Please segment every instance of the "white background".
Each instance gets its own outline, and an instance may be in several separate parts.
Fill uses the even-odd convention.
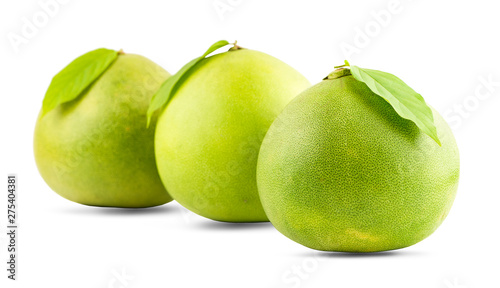
[[[2,233],[0,237],[1,287],[49,287],[385,287],[439,287],[446,288],[499,287],[500,199],[498,186],[500,154],[500,84],[484,85],[488,78],[500,83],[500,6],[493,0],[459,1],[402,0],[332,1],[252,1],[248,0],[160,1],[66,1],[46,19],[38,1],[3,1],[0,5],[0,23],[1,179],[9,173],[17,173],[20,181],[19,282],[6,281],[6,192],[1,192],[0,211]],[[418,244],[402,250],[378,254],[360,255],[315,252],[284,237],[269,224],[230,224],[214,222],[191,213],[174,202],[153,209],[127,210],[87,207],[65,200],[49,189],[37,172],[32,151],[32,136],[36,117],[51,78],[74,58],[93,49],[104,47],[145,55],[173,74],[188,61],[202,54],[209,45],[220,39],[237,40],[241,46],[262,51],[281,59],[300,71],[313,83],[317,83],[346,58],[355,65],[394,73],[423,95],[425,99],[448,119],[455,133],[461,153],[461,176],[458,194],[453,208],[443,225],[429,238]],[[23,35],[24,19],[38,26],[37,31]],[[18,47],[10,42],[14,34],[25,39]],[[127,274],[125,281],[116,275]],[[344,51],[349,45],[354,51]]]

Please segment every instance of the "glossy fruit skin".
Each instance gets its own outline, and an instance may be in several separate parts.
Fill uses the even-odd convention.
[[[52,189],[65,198],[84,205],[123,207],[149,207],[163,204],[172,200],[163,186],[156,168],[154,153],[154,123],[146,129],[146,113],[151,97],[170,74],[153,62],[142,56],[131,54],[120,54],[115,61],[93,84],[73,101],[60,105],[37,120],[34,138],[34,151],[36,163],[43,178]]]
[[[251,222],[268,221],[258,197],[255,174],[258,153],[261,142],[271,123],[287,103],[295,96],[311,84],[298,72],[283,62],[266,54],[251,50],[241,49],[218,54],[205,59],[198,63],[179,88],[158,120],[155,141],[156,156],[160,175],[172,197],[182,205],[195,213],[214,220],[232,222]]]
[[[260,152],[257,171],[259,193],[264,209],[273,225],[288,238],[313,249],[329,251],[360,252],[372,252],[396,249],[413,245],[430,235],[442,222],[450,210],[457,190],[459,175],[459,153],[451,130],[441,116],[433,109],[435,121],[442,148],[412,122],[401,118],[384,99],[376,95],[363,83],[356,80],[352,75],[336,79],[325,80],[303,92],[285,108],[272,125],[263,142]]]

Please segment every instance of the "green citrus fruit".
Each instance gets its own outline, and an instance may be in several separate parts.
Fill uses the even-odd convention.
[[[167,189],[174,199],[193,212],[214,220],[234,222],[245,222],[268,221],[259,200],[256,181],[256,163],[261,142],[271,123],[287,103],[295,96],[311,84],[298,72],[283,62],[266,54],[246,49],[238,49],[215,55],[207,58],[198,63],[184,80],[158,120],[155,139],[155,147],[158,169]]]
[[[257,171],[259,193],[264,209],[273,225],[287,237],[310,248],[329,251],[372,252],[402,248],[415,244],[430,235],[446,217],[453,203],[459,179],[459,152],[452,133],[448,125],[436,111],[432,110],[442,147],[418,128],[414,123],[399,116],[390,104],[374,93],[363,83],[349,76],[326,80],[306,90],[294,99],[275,120],[264,139],[260,152]]]
[[[96,81],[74,100],[60,105],[37,120],[34,138],[34,150],[36,162],[41,175],[49,186],[60,195],[72,201],[87,205],[125,207],[145,207],[163,204],[172,200],[163,186],[156,169],[154,153],[154,126],[146,128],[146,112],[152,96],[170,75],[155,63],[142,56],[130,54],[120,54],[117,58]]]

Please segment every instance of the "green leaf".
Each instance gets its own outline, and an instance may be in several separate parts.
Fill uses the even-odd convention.
[[[113,61],[117,58],[118,52],[113,50],[101,48],[87,53],[79,57],[74,60],[56,75],[53,78],[43,100],[42,111],[42,116],[49,112],[60,104],[73,100],[79,96],[90,84],[100,76]]]
[[[438,137],[432,111],[421,95],[416,92],[399,78],[389,73],[375,70],[360,68],[356,66],[350,66],[351,72],[355,79],[365,83],[373,92],[386,100],[395,110],[401,117],[412,121],[425,133],[437,142],[441,147],[441,143]]]
[[[160,88],[153,96],[151,100],[149,108],[147,114],[147,126],[149,127],[152,116],[156,111],[164,107],[169,101],[172,98],[174,89],[177,85],[181,83],[182,77],[188,73],[194,66],[208,55],[218,49],[230,44],[227,40],[222,40],[215,43],[201,56],[192,60],[185,65],[175,74],[170,77],[164,82]]]

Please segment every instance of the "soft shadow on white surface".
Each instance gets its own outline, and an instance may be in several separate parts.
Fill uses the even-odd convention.
[[[426,251],[420,251],[400,249],[401,250],[395,250],[378,252],[368,253],[359,253],[339,252],[317,251],[314,252],[314,257],[327,258],[333,258],[331,259],[340,258],[388,258],[411,257],[415,257],[426,256]],[[311,256],[313,254],[309,253],[301,253],[297,255],[303,257],[307,256]]]
[[[208,220],[206,221],[199,222],[192,225],[195,229],[215,231],[219,231],[242,230],[263,230],[274,229],[273,225],[269,222],[263,222],[241,223],[222,222],[218,221]]]
[[[161,215],[177,213],[179,211],[179,207],[175,205],[170,205],[168,203],[164,205],[147,208],[127,208],[105,207],[100,207],[80,205],[79,207],[71,206],[65,207],[57,210],[64,214],[79,215],[100,215],[119,216],[123,216],[154,215]]]

